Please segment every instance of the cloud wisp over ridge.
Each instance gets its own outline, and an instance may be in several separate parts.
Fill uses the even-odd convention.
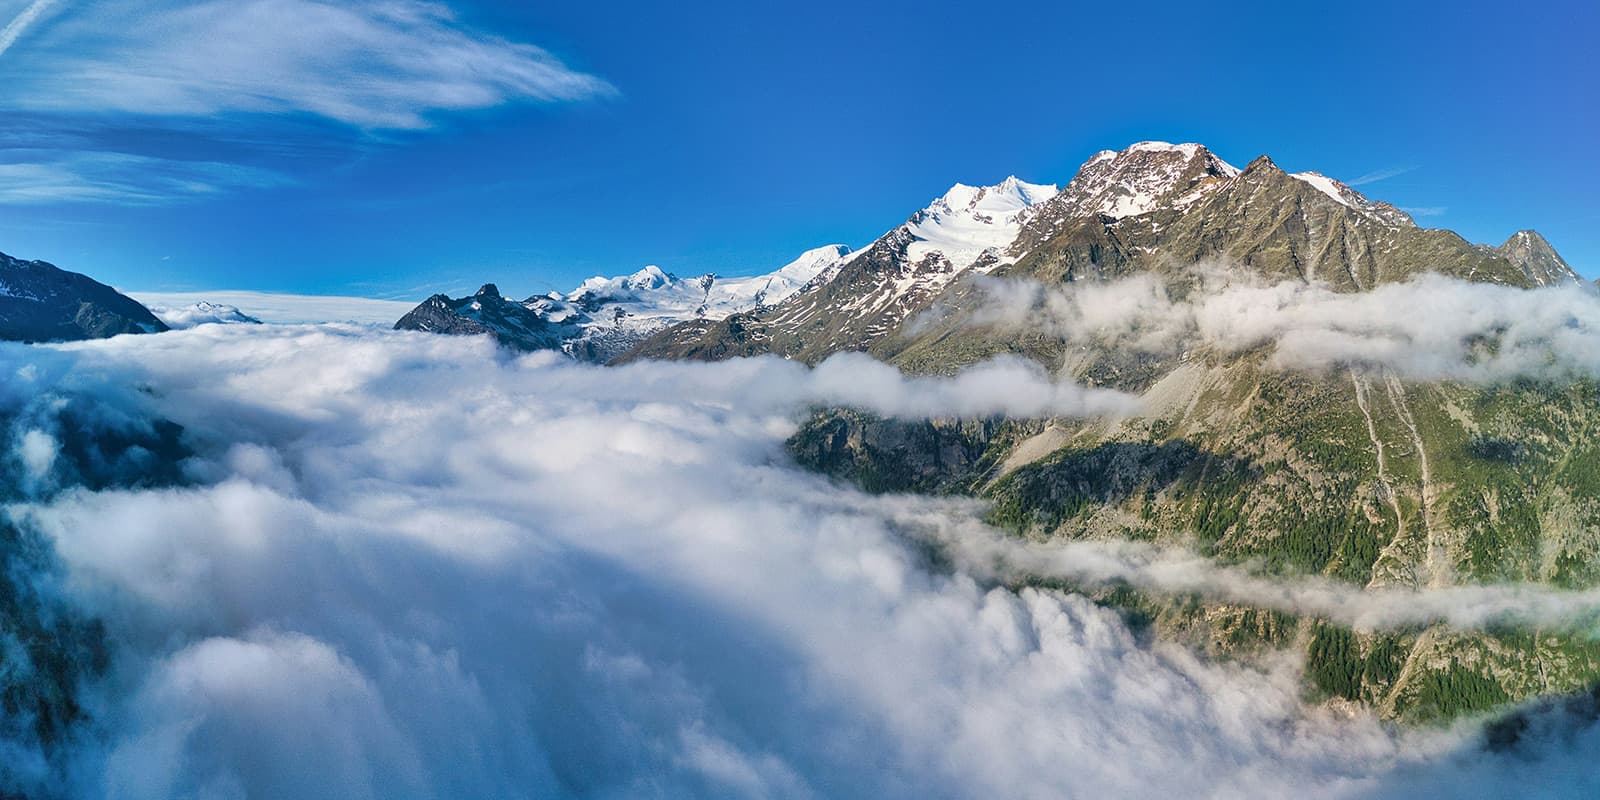
[[[1361,186],[1379,182],[1415,171],[1418,167],[1413,165],[1387,168],[1372,171],[1346,182],[1350,186]]]
[[[1161,595],[1188,595],[1327,619],[1364,631],[1392,631],[1442,623],[1463,631],[1528,626],[1546,630],[1591,631],[1600,623],[1600,591],[1569,591],[1538,585],[1509,584],[1420,589],[1406,587],[1364,588],[1318,577],[1284,578],[1259,575],[1245,566],[1224,566],[1192,552],[1131,541],[1077,541],[1042,543],[1021,541],[980,522],[977,510],[954,500],[948,508],[912,503],[893,513],[908,535],[932,543],[974,575],[1009,583],[1059,577],[1087,587],[1125,584]]]
[[[1564,380],[1576,376],[1600,377],[1600,295],[1592,287],[1576,284],[1529,289],[1449,278],[1432,272],[1360,293],[1340,293],[1319,284],[1293,281],[1270,284],[1228,270],[1200,268],[1197,285],[1177,292],[1156,276],[1147,274],[1116,281],[1055,287],[1028,280],[977,278],[984,299],[967,323],[1007,330],[1038,330],[1077,344],[1100,343],[1142,353],[1174,355],[1198,346],[1232,354],[1270,345],[1270,364],[1279,368],[1324,371],[1349,367],[1392,370],[1405,378],[1486,384],[1521,378]],[[927,314],[930,322],[947,312],[937,308]]]

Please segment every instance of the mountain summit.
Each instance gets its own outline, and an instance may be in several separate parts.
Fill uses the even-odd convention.
[[[1555,285],[1568,282],[1577,274],[1541,234],[1531,230],[1523,230],[1512,235],[1505,243],[1493,249],[1492,253],[1505,259],[1522,270],[1528,281],[1535,285]]]

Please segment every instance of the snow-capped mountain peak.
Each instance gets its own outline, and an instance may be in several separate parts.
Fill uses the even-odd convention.
[[[911,263],[919,263],[936,252],[949,261],[953,271],[960,271],[974,264],[986,252],[1005,253],[1035,207],[1055,196],[1059,190],[1055,185],[1026,183],[1013,176],[994,186],[972,186],[958,183],[937,200],[911,217],[904,229],[914,238],[905,255]]]
[[[668,285],[677,280],[676,276],[666,272],[656,265],[649,265],[629,275],[616,277],[597,276],[587,279],[569,296],[575,299],[587,295],[602,298],[619,298],[659,289]]]
[[[1060,190],[1056,185],[1033,184],[1022,181],[1013,175],[993,186],[974,186],[958,183],[927,208],[923,213],[966,213],[987,216],[1014,214],[1049,199]]]
[[[605,361],[650,334],[681,321],[696,319],[718,320],[736,313],[772,306],[827,280],[851,254],[851,249],[841,244],[810,249],[789,263],[769,273],[748,277],[723,277],[710,273],[691,278],[680,278],[653,265],[621,278],[591,278],[569,295],[532,298],[525,304],[552,320],[575,328],[567,346],[573,353],[590,360]]]
[[[207,301],[200,301],[183,307],[148,306],[149,310],[172,329],[185,329],[204,324],[261,324],[261,320],[243,313],[237,306]]]
[[[665,272],[656,265],[648,265],[624,279],[624,286],[635,291],[646,291],[659,288],[673,280],[675,276]]]
[[[771,277],[793,284],[794,288],[798,288],[816,279],[831,268],[835,267],[853,252],[849,246],[835,244],[806,251],[793,261],[771,273]],[[775,303],[782,299],[769,292],[768,304]]]

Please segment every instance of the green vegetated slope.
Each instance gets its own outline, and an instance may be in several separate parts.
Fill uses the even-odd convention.
[[[1203,356],[1179,365],[1145,391],[1151,415],[1114,424],[1094,421],[888,422],[850,411],[824,411],[795,436],[790,447],[801,463],[876,491],[964,492],[992,500],[991,522],[1033,539],[1130,539],[1188,548],[1218,560],[1281,576],[1317,575],[1363,587],[1434,587],[1514,581],[1573,588],[1599,585],[1600,513],[1600,391],[1593,383],[1511,385],[1486,389],[1449,384],[1409,384],[1384,374],[1352,370],[1315,375],[1267,369],[1260,353],[1230,362]],[[1578,691],[1600,678],[1600,641],[1573,629],[1462,631],[1424,622],[1408,630],[1361,634],[1317,620],[1187,598],[1156,598],[1090,589],[1107,602],[1151,623],[1157,632],[1227,657],[1255,652],[1263,645],[1298,648],[1305,654],[1308,688],[1317,696],[1362,702],[1389,716],[1414,719],[1446,718],[1540,695]]]

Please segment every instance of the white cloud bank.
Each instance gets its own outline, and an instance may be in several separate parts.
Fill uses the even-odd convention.
[[[11,69],[10,102],[35,110],[108,112],[201,117],[230,112],[308,113],[367,129],[410,129],[427,127],[431,113],[494,107],[507,103],[577,101],[610,95],[616,91],[605,80],[571,69],[538,47],[475,31],[462,25],[447,5],[413,0],[357,0],[337,3],[318,0],[204,0],[192,2],[119,2],[71,5],[47,24],[36,20],[43,4],[31,5],[16,22],[11,51],[6,58],[23,60]]]
[[[150,308],[179,312],[201,303],[221,304],[233,307],[242,313],[268,323],[295,324],[339,322],[389,327],[416,306],[415,302],[327,295],[307,295],[239,290],[224,290],[189,292],[150,292],[127,289],[127,294]],[[173,327],[190,327],[184,318],[169,319],[162,317],[170,326],[175,319],[180,324]]]
[[[865,497],[789,467],[781,446],[806,403],[852,398],[915,414],[947,401],[969,411],[994,400],[993,387],[954,382],[896,383],[861,361],[838,361],[814,373],[776,359],[604,369],[497,352],[484,340],[329,327],[205,326],[190,331],[50,348],[0,347],[9,392],[47,410],[55,398],[102,405],[108,415],[160,414],[186,426],[198,455],[185,466],[199,486],[152,491],[72,491],[8,510],[56,543],[76,602],[104,617],[119,654],[93,729],[63,781],[84,797],[1012,797],[1493,795],[1564,796],[1596,790],[1596,735],[1586,729],[1514,758],[1480,754],[1468,731],[1398,734],[1367,718],[1304,712],[1292,663],[1261,670],[1201,662],[1179,647],[1141,644],[1112,613],[1058,591],[990,589],[968,575],[932,572],[903,534],[906,516],[957,513],[948,501]],[[1036,385],[1023,394],[1037,403],[1082,402]],[[1037,378],[1002,365],[990,382]]]
[[[1135,351],[1172,354],[1201,346],[1232,354],[1271,344],[1273,364],[1283,368],[1321,370],[1345,366],[1387,368],[1412,379],[1488,383],[1518,378],[1600,377],[1600,297],[1591,286],[1569,285],[1527,290],[1430,274],[1356,294],[1335,292],[1322,285],[1297,282],[1263,285],[1224,270],[1199,270],[1200,285],[1180,298],[1149,273],[1115,282],[1049,287],[1033,281],[981,279],[987,298],[972,318],[972,324],[1043,331],[1075,343],[1099,342]]]

